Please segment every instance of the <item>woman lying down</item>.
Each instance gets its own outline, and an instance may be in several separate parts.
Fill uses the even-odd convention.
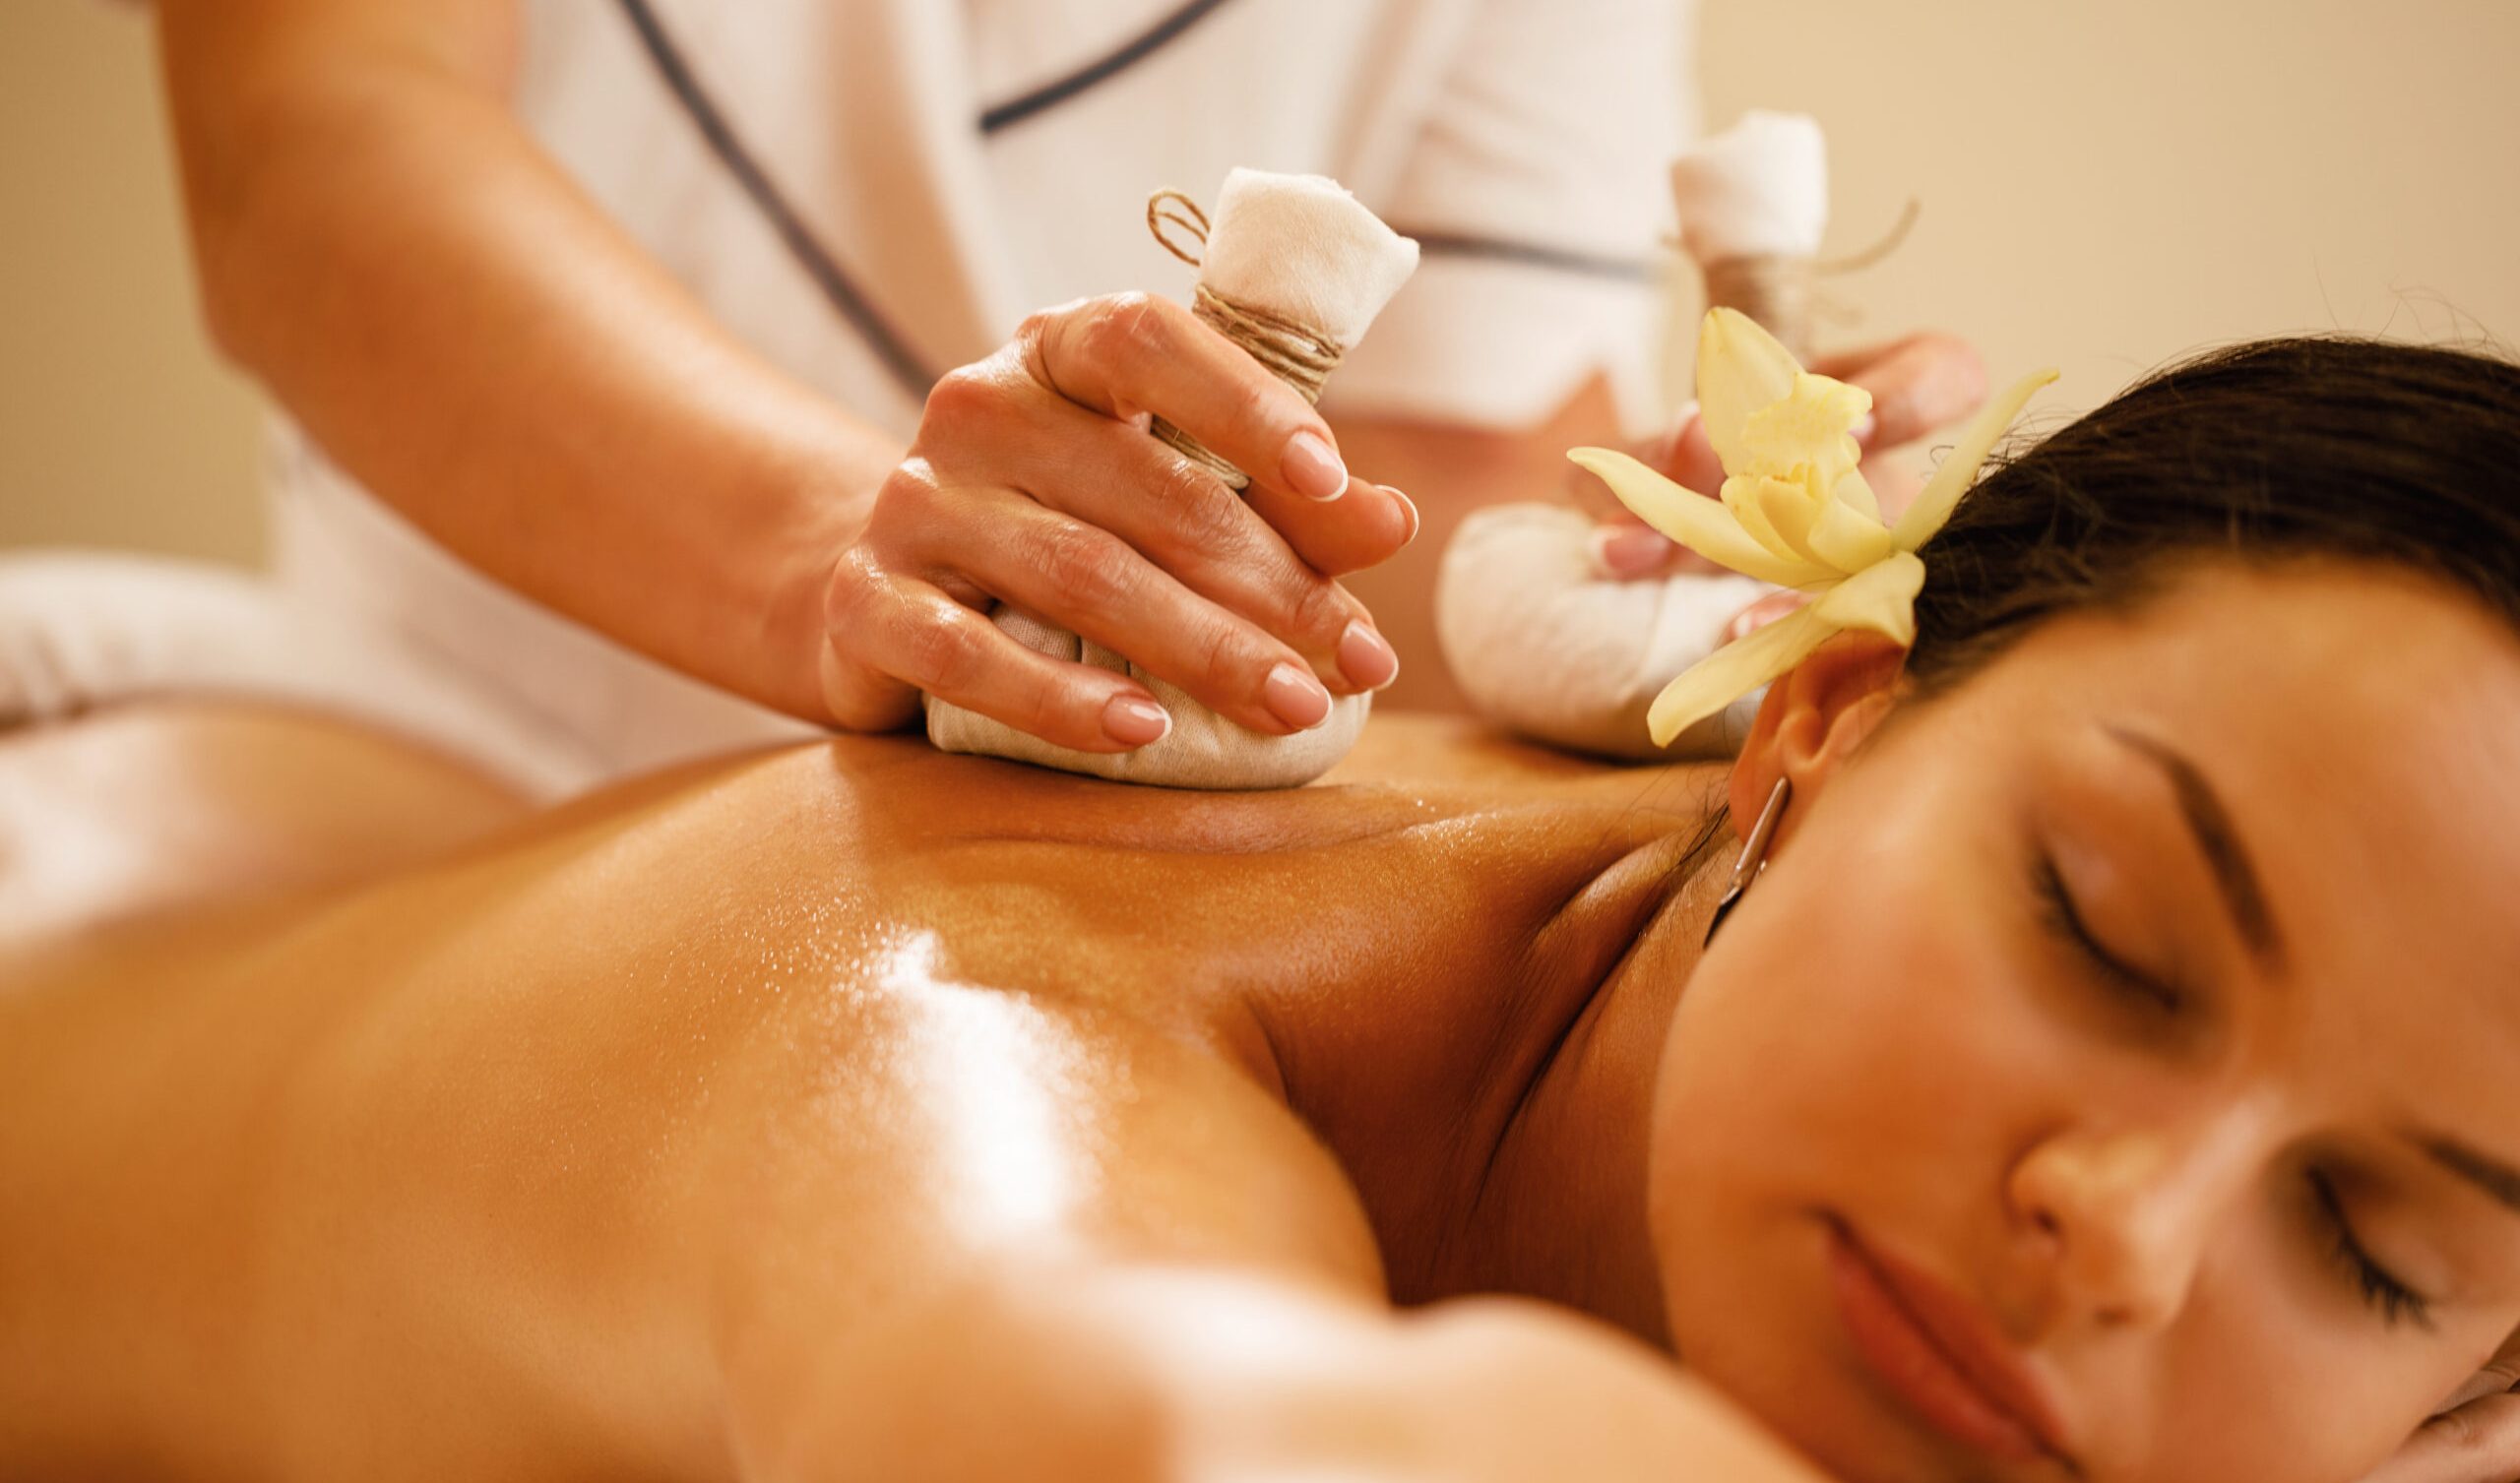
[[[2520,1312],[2520,370],[2441,350],[2287,340],[2222,353],[2137,388],[1988,477],[1927,547],[1913,648],[1841,635],[1778,681],[1730,768],[1504,770],[1502,750],[1396,725],[1362,754],[1404,780],[1243,797],[1139,791],[863,737],[733,758],[621,787],[353,886],[208,905],[19,949],[0,1021],[0,1474],[43,1478],[1458,1479],[2484,1483],[2520,1474],[2497,1359]],[[333,783],[392,779],[395,813],[363,849],[449,833],[494,804],[443,766],[316,721],[167,709],[18,736],[0,764],[60,779],[119,747],[94,828],[213,834],[267,810],[288,849],[321,855]],[[1747,837],[1748,889],[1716,916]]]

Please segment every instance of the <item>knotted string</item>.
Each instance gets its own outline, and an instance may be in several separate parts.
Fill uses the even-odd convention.
[[[1345,349],[1324,332],[1288,316],[1220,295],[1203,283],[1194,286],[1193,312],[1304,397],[1308,403],[1317,402],[1327,377],[1343,358]],[[1174,242],[1170,230],[1188,233],[1204,248],[1211,223],[1205,213],[1184,194],[1166,189],[1148,198],[1147,220],[1151,234],[1167,252],[1196,269],[1204,259]],[[1216,473],[1229,487],[1242,491],[1251,482],[1246,474],[1163,418],[1153,418],[1150,432],[1185,457]]]
[[[1746,254],[1702,263],[1706,306],[1736,309],[1770,332],[1799,362],[1809,362],[1814,320],[1824,311],[1832,318],[1843,318],[1844,310],[1816,290],[1817,279],[1858,271],[1884,259],[1902,243],[1920,215],[1920,205],[1912,198],[1890,229],[1871,246],[1846,257],[1827,261],[1788,254]]]
[[[1702,264],[1706,306],[1735,309],[1771,333],[1798,362],[1808,363],[1812,353],[1814,263],[1809,257],[1788,254],[1743,254]]]

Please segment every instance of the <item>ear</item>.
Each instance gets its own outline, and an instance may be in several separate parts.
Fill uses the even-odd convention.
[[[1746,837],[1781,777],[1793,782],[1793,799],[1799,804],[1815,796],[1893,708],[1907,650],[1882,635],[1855,630],[1834,637],[1770,687],[1732,772],[1729,796],[1732,825],[1737,836]],[[1781,847],[1798,812],[1790,808],[1771,841],[1771,851]]]

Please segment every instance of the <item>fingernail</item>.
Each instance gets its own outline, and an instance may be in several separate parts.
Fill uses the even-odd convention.
[[[1878,426],[1877,418],[1874,413],[1867,412],[1858,418],[1850,428],[1851,435],[1860,444],[1868,444]]]
[[[1380,690],[1396,678],[1400,666],[1396,654],[1386,641],[1368,625],[1360,621],[1352,621],[1345,630],[1337,648],[1338,664],[1342,673],[1351,683],[1367,690]]]
[[[1401,489],[1385,485],[1385,489],[1400,502],[1409,520],[1409,528],[1403,542],[1404,546],[1413,541],[1418,533],[1420,526],[1419,513],[1414,502]]]
[[[1658,531],[1640,526],[1610,525],[1598,528],[1593,538],[1597,566],[1607,576],[1621,580],[1634,580],[1657,572],[1671,559],[1676,545]]]
[[[1264,682],[1262,696],[1266,708],[1283,722],[1298,729],[1309,729],[1327,719],[1332,704],[1331,695],[1310,673],[1283,661],[1272,669]]]
[[[1140,747],[1162,740],[1171,729],[1171,718],[1166,711],[1150,700],[1128,695],[1118,695],[1107,702],[1102,714],[1102,728],[1109,739],[1130,747]]]
[[[1720,642],[1724,644],[1735,643],[1755,632],[1800,609],[1808,601],[1800,593],[1790,592],[1771,593],[1747,605],[1728,621],[1721,633]]]
[[[1283,477],[1294,492],[1309,499],[1326,502],[1338,499],[1345,491],[1350,478],[1347,469],[1327,441],[1313,431],[1305,430],[1295,435],[1289,443],[1282,462]]]

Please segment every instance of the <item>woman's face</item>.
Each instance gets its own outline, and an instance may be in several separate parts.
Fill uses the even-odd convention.
[[[1850,762],[1798,777],[1791,833],[1694,973],[1675,1017],[1656,1096],[1651,1209],[1672,1338],[1685,1360],[1841,1476],[1865,1483],[2059,1478],[2346,1483],[2392,1452],[2520,1322],[2520,640],[2455,598],[2386,572],[2212,570],[2127,617],[2054,621],[1948,696],[1893,716]],[[2060,1461],[1978,1397],[2008,1363],[2051,1414]]]

